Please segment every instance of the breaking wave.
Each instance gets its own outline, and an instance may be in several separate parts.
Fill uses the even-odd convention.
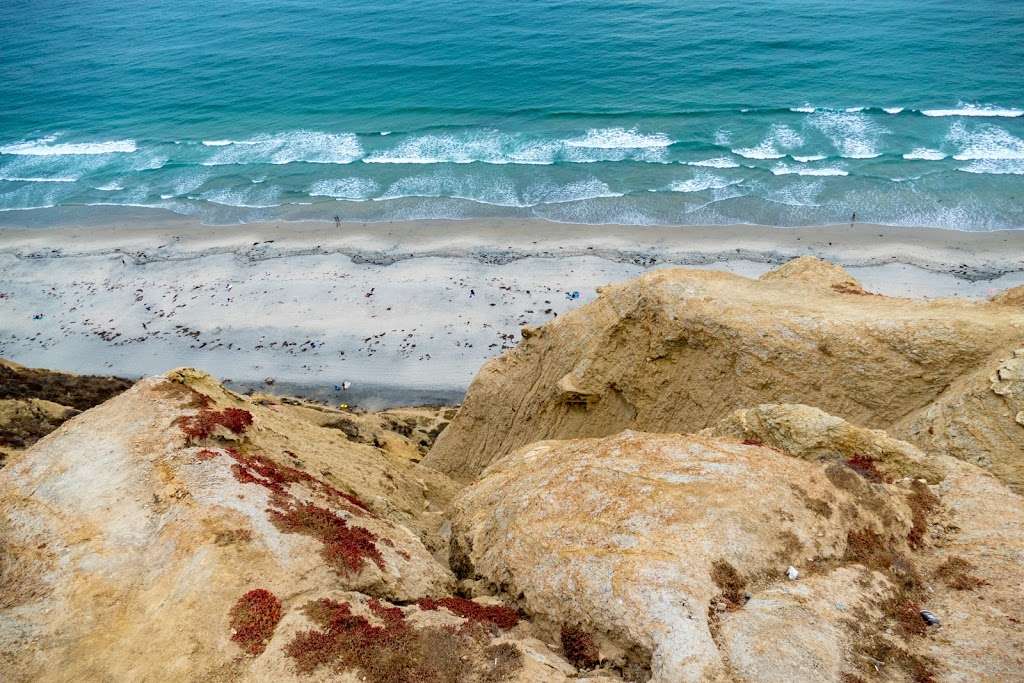
[[[56,143],[58,136],[53,135],[35,140],[11,144],[0,147],[0,154],[27,156],[78,156],[99,155],[121,153],[134,153],[137,148],[134,140],[123,140],[96,142],[62,143]]]

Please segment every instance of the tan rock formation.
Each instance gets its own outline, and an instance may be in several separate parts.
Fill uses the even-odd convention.
[[[62,423],[80,412],[73,408],[37,398],[26,399],[0,399],[0,447],[20,450],[32,445],[36,441],[54,430]]]
[[[63,424],[0,474],[0,679],[11,681],[154,680],[409,680],[436,681],[561,680],[573,668],[532,639],[514,611],[451,597],[455,578],[428,550],[442,546],[437,530],[452,487],[443,476],[299,416],[300,406],[246,401],[195,370],[140,381],[133,389]],[[387,600],[418,603],[398,608]]]
[[[626,671],[650,667],[653,681],[1007,680],[1021,671],[1024,638],[1018,625],[1024,614],[1014,589],[1024,581],[1024,502],[978,468],[947,457],[931,457],[878,431],[861,429],[807,406],[764,406],[729,416],[722,424],[697,437],[626,432],[608,438],[535,443],[497,461],[456,500],[455,553],[464,557],[463,570],[520,599],[535,621],[579,628],[599,645],[601,656]],[[928,627],[918,613],[923,608],[942,616],[942,627]],[[800,568],[797,581],[786,577],[788,566]],[[922,475],[936,483],[931,488],[915,477]],[[981,529],[994,525],[990,539]]]
[[[867,427],[890,429],[922,446],[956,442],[953,453],[969,459],[972,448],[988,454],[980,460],[1017,487],[1024,469],[1019,446],[1024,430],[1013,411],[1018,394],[1012,368],[996,372],[999,364],[1014,363],[1014,350],[1024,347],[1024,309],[999,303],[952,300],[922,301],[867,295],[841,268],[803,257],[755,281],[730,274],[678,268],[655,271],[627,283],[603,288],[597,300],[528,333],[518,348],[486,364],[471,385],[464,405],[423,462],[465,482],[474,479],[488,464],[519,447],[539,439],[604,436],[625,429],[688,433],[710,426],[734,409],[766,403],[805,403]],[[956,412],[973,401],[969,419],[985,414],[983,435],[957,423]],[[1001,371],[1001,384],[1000,395],[983,383]]]
[[[0,359],[0,468],[13,461],[27,448],[71,417],[110,398],[131,386],[131,381],[118,378],[80,375],[28,368],[4,359]]]
[[[890,428],[893,434],[914,442],[931,452],[946,453],[986,468],[1018,492],[1024,492],[1024,347],[994,356],[980,367],[953,382],[935,401],[903,418]]]

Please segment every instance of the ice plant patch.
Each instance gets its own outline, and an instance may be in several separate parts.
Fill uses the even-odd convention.
[[[855,454],[846,461],[847,466],[869,481],[876,483],[880,483],[885,480],[881,473],[877,468],[875,461],[871,457],[860,454]]]
[[[442,608],[446,609],[456,615],[476,623],[492,624],[503,629],[513,628],[520,621],[516,611],[503,605],[485,605],[468,599],[456,597],[445,597],[440,599],[428,598],[420,599],[416,604],[423,610],[436,610]]]
[[[521,665],[522,654],[509,643],[487,646],[489,634],[478,622],[467,622],[467,628],[431,627],[415,628],[406,619],[402,609],[371,599],[365,604],[373,617],[354,614],[350,603],[321,599],[305,605],[303,612],[319,628],[298,633],[285,648],[285,654],[294,659],[299,673],[309,674],[323,667],[329,667],[335,672],[358,670],[361,679],[373,683],[395,683],[399,681],[415,681],[419,683],[454,683],[469,680],[495,681],[510,680]]]
[[[264,650],[282,616],[281,602],[274,594],[264,589],[254,589],[241,596],[232,608],[229,615],[233,633],[231,637],[247,654],[260,655]]]
[[[212,435],[218,426],[222,426],[234,434],[241,434],[254,422],[250,411],[242,409],[229,407],[222,410],[201,409],[195,415],[179,417],[176,423],[190,441],[206,439]]]
[[[566,659],[579,669],[592,669],[600,663],[599,651],[591,635],[578,626],[563,624],[560,635],[561,643]]]
[[[268,510],[272,523],[282,532],[303,534],[314,538],[322,543],[321,556],[334,570],[343,575],[359,573],[368,559],[385,571],[384,560],[376,544],[379,539],[365,528],[349,525],[347,521],[330,510],[308,503],[289,501],[278,509]]]
[[[377,543],[391,547],[395,546],[390,539],[380,538],[365,528],[350,524],[349,520],[332,510],[314,503],[299,500],[290,490],[291,485],[302,485],[312,493],[318,493],[328,499],[332,505],[354,516],[373,516],[365,504],[354,495],[343,493],[303,471],[277,463],[264,455],[244,453],[237,449],[227,448],[221,452],[233,460],[230,471],[238,482],[262,486],[271,493],[270,502],[267,513],[272,523],[283,533],[297,533],[312,537],[322,543],[321,555],[327,564],[339,574],[349,576],[357,573],[369,562],[376,564],[382,571],[387,568]],[[408,559],[408,553],[399,550],[400,555]]]

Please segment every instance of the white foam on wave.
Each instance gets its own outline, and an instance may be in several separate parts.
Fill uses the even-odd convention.
[[[805,163],[827,159],[827,155],[819,154],[814,155],[790,155],[794,160],[801,163]]]
[[[191,169],[183,169],[170,180],[171,188],[170,197],[186,195],[202,187],[212,176],[209,172]]]
[[[704,171],[697,173],[693,178],[683,181],[677,181],[672,183],[668,188],[670,191],[684,193],[699,192],[707,190],[713,190],[722,189],[741,182],[740,180],[732,180]]]
[[[900,113],[904,111],[904,107],[883,107],[882,110],[886,113],[894,115]]]
[[[813,113],[817,109],[809,104],[797,107],[791,107],[790,111],[798,113]]]
[[[374,202],[413,197],[458,199],[499,206],[523,208],[547,204],[557,204],[609,197],[621,197],[622,193],[615,192],[605,183],[595,178],[586,179],[563,185],[548,183],[539,183],[527,187],[520,193],[513,182],[506,178],[487,178],[479,176],[456,176],[442,171],[403,178],[389,186],[381,196],[374,198]]]
[[[0,154],[28,156],[80,156],[122,153],[134,153],[137,148],[134,140],[125,140],[79,143],[56,143],[57,136],[52,135],[36,140],[22,142],[0,146]]]
[[[1024,110],[1012,108],[1004,108],[993,105],[967,104],[960,102],[956,108],[948,109],[930,109],[920,111],[923,115],[931,117],[948,117],[952,116],[973,117],[1004,117],[1013,118],[1024,116]]]
[[[528,187],[522,193],[522,203],[526,206],[532,206],[552,204],[559,204],[603,198],[620,197],[624,194],[612,190],[607,184],[595,178],[590,178],[563,185],[542,184]]]
[[[907,160],[926,160],[935,161],[945,159],[947,155],[939,150],[924,148],[916,148],[910,152],[903,154],[902,157]]]
[[[39,209],[53,208],[57,205],[53,203],[46,204],[36,205],[31,206],[15,207],[0,207],[0,212],[19,211],[27,211]]]
[[[245,144],[244,142],[242,143],[235,141],[227,139],[221,140],[203,140],[202,145],[210,147],[217,147],[230,145],[235,144]]]
[[[887,131],[873,122],[862,112],[849,112],[821,111],[809,117],[809,123],[829,138],[841,156],[854,159],[866,159],[880,156],[878,149],[879,137]]]
[[[779,163],[770,170],[775,175],[787,175],[816,176],[847,176],[849,172],[843,169],[827,167],[823,168],[805,167],[794,167]]]
[[[71,183],[79,179],[76,177],[66,177],[62,176],[56,177],[30,177],[16,176],[0,175],[0,181],[24,182],[39,183]]]
[[[791,181],[780,187],[767,189],[762,197],[767,201],[774,203],[797,207],[819,207],[818,198],[824,187],[823,181],[802,179]]]
[[[101,185],[95,187],[95,189],[102,191],[119,191],[124,189],[124,186],[117,181],[111,181],[111,182]]]
[[[296,162],[331,164],[349,164],[363,157],[363,150],[356,135],[348,133],[327,133],[312,131],[292,131],[274,135],[261,135],[241,141],[229,140],[203,141],[227,144],[206,145],[217,148],[213,155],[200,163],[204,165],[254,164],[261,163],[280,165]]]
[[[380,197],[375,197],[373,201],[381,201],[415,197],[420,198],[454,198],[501,206],[517,207],[522,206],[513,183],[507,179],[487,179],[480,176],[458,176],[441,171],[405,177],[391,184]]]
[[[558,151],[558,142],[528,140],[491,130],[482,130],[450,134],[429,134],[416,136],[402,141],[396,147],[371,154],[363,160],[368,163],[405,164],[468,163],[479,162],[495,164],[552,164]]]
[[[366,200],[380,188],[372,179],[353,177],[351,178],[329,179],[317,181],[311,187],[308,193],[312,196],[323,196],[351,200]]]
[[[1013,135],[1003,128],[987,123],[983,123],[970,128],[960,122],[954,122],[946,136],[947,142],[958,147],[959,151],[952,156],[957,160],[1003,160],[1024,159],[1024,140]]]
[[[858,106],[856,107],[848,107],[844,109],[845,112],[850,113],[855,113],[863,111],[867,108],[863,106]]]
[[[686,165],[699,167],[722,168],[735,168],[739,167],[739,164],[733,160],[726,157],[718,157],[696,161],[690,161],[684,162]]]
[[[765,137],[757,147],[733,149],[732,152],[746,158],[757,159],[777,159],[786,155],[786,151],[804,144],[804,140],[802,136],[790,127],[783,124],[773,124]]]
[[[966,166],[960,167],[956,170],[969,173],[978,174],[1011,175],[1024,175],[1024,159],[980,159],[973,161]]]
[[[675,141],[663,133],[643,134],[635,128],[630,129],[618,128],[604,128],[602,129],[589,129],[585,135],[566,140],[565,144],[570,147],[581,147],[595,149],[643,149],[669,147]]]
[[[410,164],[469,163],[550,165],[559,160],[577,163],[630,160],[650,162],[664,162],[667,148],[673,141],[662,134],[643,134],[633,130],[619,129],[592,129],[583,135],[567,139],[550,138],[546,139],[488,129],[418,135],[403,140],[392,148],[378,151],[364,158],[365,163]]]
[[[281,205],[278,200],[279,190],[275,187],[266,188],[266,190],[257,192],[255,187],[243,189],[228,188],[208,191],[199,195],[199,199],[209,202],[226,206],[245,208],[273,208]]]

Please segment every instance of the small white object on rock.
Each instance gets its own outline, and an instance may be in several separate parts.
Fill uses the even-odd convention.
[[[786,572],[787,577],[791,580],[796,580],[799,576],[799,572],[794,566],[789,566]]]

